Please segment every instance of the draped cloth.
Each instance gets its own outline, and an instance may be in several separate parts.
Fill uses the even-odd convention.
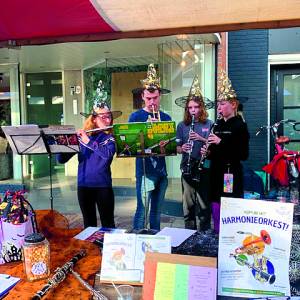
[[[82,249],[86,250],[87,255],[76,263],[74,270],[80,274],[91,286],[94,283],[95,275],[99,271],[101,263],[101,257],[99,247],[88,241],[83,241],[72,238],[82,230],[81,228],[75,229],[68,229],[68,221],[64,216],[55,211],[47,210],[36,210],[39,230],[46,236],[50,243],[50,250],[51,256],[50,260],[51,266],[51,272],[50,277],[53,275],[56,268],[60,267],[68,261]],[[22,262],[10,263],[0,266],[0,273],[8,274],[13,276],[20,277],[21,281],[11,290],[5,299],[10,300],[20,299],[25,300],[30,299],[39,290],[43,287],[47,280],[41,280],[33,282],[28,282],[25,278]],[[90,299],[90,292],[85,288],[81,284],[73,275],[68,274],[66,279],[55,288],[48,293],[47,299],[63,300],[68,299]]]
[[[293,161],[294,161],[295,166],[299,171],[300,169],[300,157],[299,152],[295,151],[283,151],[283,152],[276,154],[273,158],[271,162],[263,167],[262,170],[269,174],[283,186],[288,186],[289,184],[289,177],[288,162],[292,160]]]

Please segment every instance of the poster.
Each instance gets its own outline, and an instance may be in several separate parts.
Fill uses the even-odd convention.
[[[293,218],[293,204],[258,200],[251,200],[232,198],[221,198],[221,205],[218,265],[218,295],[250,298],[290,296],[289,273],[289,261],[291,242]]]

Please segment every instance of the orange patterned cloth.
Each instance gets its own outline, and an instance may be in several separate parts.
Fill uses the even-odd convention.
[[[99,247],[88,241],[82,241],[72,238],[83,229],[68,229],[68,222],[63,219],[65,217],[54,211],[44,210],[46,211],[37,211],[37,221],[40,231],[45,234],[50,243],[51,259],[51,273],[50,278],[54,274],[54,270],[58,267],[60,267],[68,261],[82,249],[86,249],[87,256],[78,261],[73,269],[80,274],[83,279],[87,281],[90,285],[94,284],[95,274],[100,270],[101,258]],[[24,300],[29,299],[39,290],[43,287],[47,280],[42,280],[34,282],[28,282],[26,279],[22,262],[0,265],[0,273],[2,273],[21,278],[21,280],[9,293],[5,300],[20,299]],[[68,299],[89,299],[91,296],[88,290],[82,286],[78,280],[74,278],[72,274],[68,274],[66,279],[54,289],[47,294],[47,299],[63,300]],[[61,226],[56,227],[57,220]],[[50,219],[54,216],[53,223]],[[47,224],[46,220],[51,222]]]

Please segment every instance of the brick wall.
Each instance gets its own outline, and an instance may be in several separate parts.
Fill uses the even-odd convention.
[[[256,129],[263,124],[267,124],[268,115],[267,110],[268,74],[268,30],[241,30],[241,31],[228,32],[228,74],[237,93],[240,96],[250,98],[243,105],[244,114],[250,133],[250,154],[246,165],[252,169],[261,171],[261,167],[267,162],[267,135],[263,134],[255,136]]]
[[[221,34],[220,32],[221,38],[221,42],[218,46],[217,55],[217,64],[218,62],[217,69],[218,73],[219,73],[221,69],[226,70],[227,68],[227,34],[226,32],[222,32]]]

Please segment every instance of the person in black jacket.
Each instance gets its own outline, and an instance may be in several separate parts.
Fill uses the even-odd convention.
[[[248,158],[249,150],[249,135],[247,125],[237,113],[239,102],[236,94],[227,75],[222,71],[218,81],[217,112],[222,118],[218,120],[213,132],[208,138],[208,146],[201,147],[201,154],[206,153],[211,162],[210,175],[213,181],[209,189],[209,198],[212,203],[212,213],[214,224],[214,230],[219,233],[220,211],[220,197],[226,197],[243,198],[244,191],[243,186],[243,168],[241,162]]]

